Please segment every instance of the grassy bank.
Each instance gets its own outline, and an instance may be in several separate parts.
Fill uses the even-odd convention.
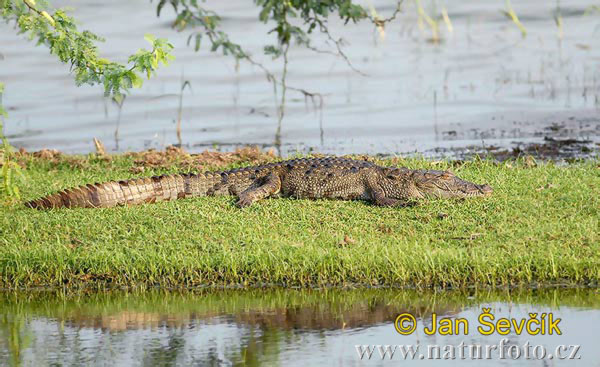
[[[171,286],[280,284],[290,286],[335,285],[351,284],[416,286],[525,285],[536,283],[598,284],[600,277],[600,163],[591,161],[564,166],[518,161],[498,164],[490,161],[477,161],[454,164],[415,159],[378,162],[418,168],[451,169],[465,179],[492,184],[496,191],[490,198],[455,201],[435,200],[416,207],[399,209],[374,207],[361,202],[313,201],[284,199],[268,200],[242,210],[233,207],[233,198],[198,198],[134,207],[37,211],[16,205],[0,208],[0,286],[8,288],[42,286],[125,285]],[[140,161],[139,156],[120,156],[111,158],[54,156],[37,158],[28,155],[20,158],[29,179],[20,186],[25,201],[73,185],[190,169],[200,163],[204,169],[249,164],[248,157],[194,161],[176,158],[156,164]]]

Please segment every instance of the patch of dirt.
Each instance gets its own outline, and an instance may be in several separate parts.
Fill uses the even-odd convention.
[[[208,168],[218,168],[230,165],[234,163],[243,163],[258,164],[275,160],[277,157],[273,150],[263,151],[257,147],[247,147],[239,148],[232,152],[205,151],[200,153],[192,154],[188,153],[183,148],[168,146],[164,152],[160,152],[152,149],[146,151],[125,153],[125,155],[134,159],[135,166],[131,169],[140,172],[147,168],[166,168],[176,166],[183,168],[193,169]]]
[[[15,160],[22,168],[26,168],[28,162],[32,160],[36,160],[48,162],[52,165],[67,164],[79,168],[84,168],[88,166],[90,156],[67,155],[55,149],[44,149],[34,152],[27,152],[24,148],[20,148],[14,155]],[[95,159],[98,159],[110,161],[110,157],[98,157]]]
[[[200,153],[190,154],[180,147],[169,146],[163,152],[152,149],[145,151],[124,153],[123,156],[133,158],[134,164],[130,170],[135,173],[139,173],[148,169],[177,167],[183,169],[197,170],[204,169],[215,169],[238,163],[260,164],[278,159],[273,149],[264,151],[257,147],[243,147],[230,152],[205,151]],[[111,161],[114,156],[101,152],[84,156],[74,156],[64,154],[57,150],[45,149],[35,152],[28,152],[21,148],[14,156],[21,166],[26,166],[27,161],[33,159],[46,161],[53,164],[67,163],[77,167],[85,167],[92,160],[98,160]]]
[[[57,150],[53,149],[44,149],[30,154],[34,157],[52,161],[61,159],[62,157],[62,153]],[[25,150],[22,147],[19,153],[26,154]]]

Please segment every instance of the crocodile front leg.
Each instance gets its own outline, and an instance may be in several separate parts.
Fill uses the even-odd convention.
[[[416,205],[416,202],[407,200],[403,200],[392,198],[386,196],[384,191],[380,187],[376,186],[371,188],[371,198],[373,203],[378,206],[387,207],[408,207]]]
[[[241,208],[249,206],[255,202],[276,194],[280,191],[281,187],[281,180],[278,174],[274,173],[270,173],[265,179],[263,184],[259,186],[252,186],[239,194],[238,196],[238,200],[235,205]]]

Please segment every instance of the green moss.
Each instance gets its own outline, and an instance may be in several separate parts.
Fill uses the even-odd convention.
[[[18,206],[0,208],[0,285],[7,288],[42,286],[133,286],[142,284],[148,286],[250,285],[275,284],[290,286],[343,285],[351,284],[429,287],[433,286],[462,287],[474,285],[597,284],[600,277],[600,170],[595,160],[563,166],[546,163],[533,166],[524,161],[501,164],[478,160],[451,167],[451,163],[410,159],[393,162],[387,159],[379,163],[452,170],[465,179],[492,185],[496,189],[493,197],[465,200],[433,200],[412,208],[379,208],[362,202],[314,201],[285,199],[267,200],[242,210],[233,206],[233,197],[201,198],[138,206],[106,209],[69,209],[37,211]],[[109,162],[92,158],[75,160],[69,157],[53,162],[31,158],[27,163],[27,180],[20,186],[25,201],[73,185],[139,176],[130,172],[132,157],[116,157]],[[143,175],[177,171],[177,167],[167,170],[146,171]]]

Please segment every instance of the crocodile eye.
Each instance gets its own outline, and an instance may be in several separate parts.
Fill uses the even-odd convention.
[[[398,169],[396,168],[386,168],[384,171],[385,175],[386,173],[386,178],[393,180],[396,180],[398,177]]]
[[[446,180],[449,179],[453,178],[454,176],[454,174],[452,172],[448,171],[444,171],[441,176],[441,178]]]

